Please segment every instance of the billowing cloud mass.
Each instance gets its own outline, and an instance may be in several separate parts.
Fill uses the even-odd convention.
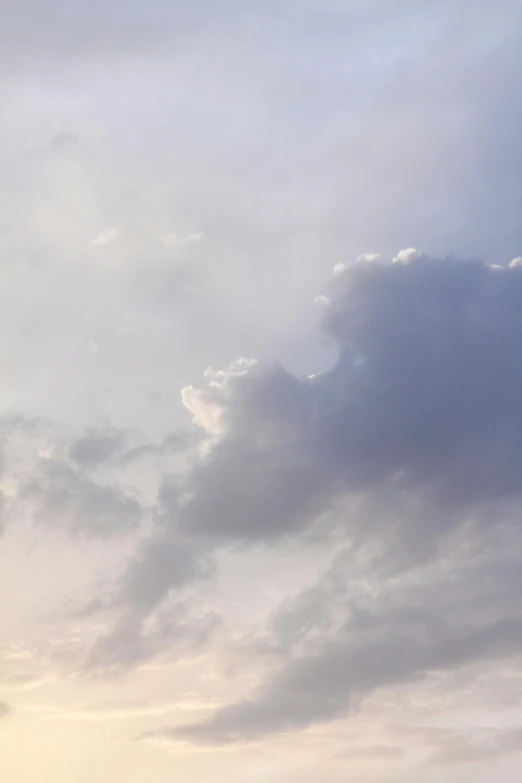
[[[500,268],[474,260],[434,259],[409,249],[388,262],[367,256],[347,265],[327,289],[329,305],[322,316],[323,327],[338,345],[338,361],[330,371],[303,380],[280,367],[241,359],[224,371],[206,372],[206,390],[185,389],[182,396],[196,423],[208,433],[208,444],[183,481],[165,482],[160,489],[155,529],[123,580],[120,601],[136,609],[138,639],[143,618],[173,592],[203,577],[202,559],[231,546],[269,544],[297,536],[331,537],[349,547],[334,581],[322,574],[316,587],[276,614],[267,633],[279,666],[253,696],[224,708],[203,723],[160,732],[158,736],[214,742],[229,741],[302,728],[347,714],[369,691],[476,662],[516,656],[522,641],[522,618],[517,597],[520,585],[520,518],[522,483],[522,362],[522,275],[516,265]],[[361,555],[366,558],[366,579],[372,573],[376,595],[361,597],[351,587]],[[121,625],[97,649],[96,664],[104,647],[111,648],[121,636]]]
[[[0,779],[15,783],[113,783],[115,776],[129,783],[318,783],[470,783],[521,779],[522,627],[522,172],[521,9],[518,0],[327,0],[113,0],[109,3],[19,0],[2,11],[2,121],[0,125],[0,619]]]
[[[481,262],[430,258],[405,250],[391,263],[362,260],[348,266],[328,290],[330,304],[323,316],[323,326],[336,342],[339,356],[334,369],[304,380],[294,376],[279,365],[263,365],[241,359],[225,371],[207,372],[207,390],[185,389],[182,397],[197,423],[209,432],[210,447],[181,484],[164,483],[159,496],[159,530],[211,540],[218,546],[233,541],[268,541],[311,528],[328,512],[349,537],[374,534],[377,520],[360,521],[355,513],[339,510],[337,503],[342,497],[362,496],[369,501],[382,494],[383,502],[418,499],[427,509],[403,533],[432,546],[439,537],[452,531],[477,506],[511,498],[521,492],[522,366],[517,358],[522,338],[522,276],[516,268],[498,270]],[[378,528],[379,535],[392,535],[398,530]]]

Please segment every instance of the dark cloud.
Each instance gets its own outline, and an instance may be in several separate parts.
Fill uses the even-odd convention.
[[[518,360],[522,338],[522,276],[520,268],[498,270],[476,261],[437,260],[424,257],[413,263],[360,262],[349,266],[327,291],[330,303],[324,315],[324,327],[339,345],[339,361],[330,372],[305,380],[295,378],[281,367],[238,364],[209,378],[209,391],[186,389],[183,398],[199,422],[218,434],[218,442],[188,476],[181,504],[179,487],[164,486],[159,498],[163,517],[185,534],[211,536],[220,539],[266,540],[304,529],[340,495],[387,487],[392,493],[417,492],[444,512],[438,529],[425,529],[429,537],[456,523],[455,512],[473,505],[517,494],[522,488],[522,457],[519,447],[522,430],[522,363]],[[342,521],[350,528],[354,521],[348,517]]]
[[[517,445],[522,425],[519,400],[522,383],[522,364],[516,359],[522,337],[522,278],[517,269],[495,269],[476,261],[437,260],[424,257],[412,263],[361,263],[348,268],[331,290],[332,303],[325,313],[325,327],[340,346],[339,364],[323,382],[330,393],[337,388],[346,407],[339,406],[326,416],[315,441],[331,465],[342,465],[352,482],[362,485],[373,483],[401,471],[403,486],[432,486],[437,497],[446,504],[456,505],[498,497],[520,490],[520,455]]]

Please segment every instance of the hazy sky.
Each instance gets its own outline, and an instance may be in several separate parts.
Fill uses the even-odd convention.
[[[112,2],[7,0],[0,30],[0,348],[2,371],[0,434],[0,779],[15,783],[456,783],[518,782],[522,775],[522,211],[522,3],[518,0],[118,0]]]

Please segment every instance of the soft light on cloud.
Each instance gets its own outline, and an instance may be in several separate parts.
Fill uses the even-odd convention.
[[[409,264],[414,262],[422,258],[422,252],[411,247],[406,249],[401,250],[392,260],[393,263],[404,264]]]
[[[199,242],[200,242],[203,237],[203,232],[194,232],[186,235],[182,235],[175,233],[164,234],[162,237],[162,242],[167,249],[172,249],[179,248]]]
[[[103,232],[90,241],[89,246],[92,247],[104,247],[114,243],[120,236],[120,232],[116,229],[108,229]]]

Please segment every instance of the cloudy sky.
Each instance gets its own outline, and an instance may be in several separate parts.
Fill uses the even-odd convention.
[[[2,12],[0,102],[0,339],[2,370],[0,432],[0,778],[15,783],[420,783],[516,782],[522,777],[522,182],[521,1],[510,0],[116,0],[112,2],[12,0]]]

